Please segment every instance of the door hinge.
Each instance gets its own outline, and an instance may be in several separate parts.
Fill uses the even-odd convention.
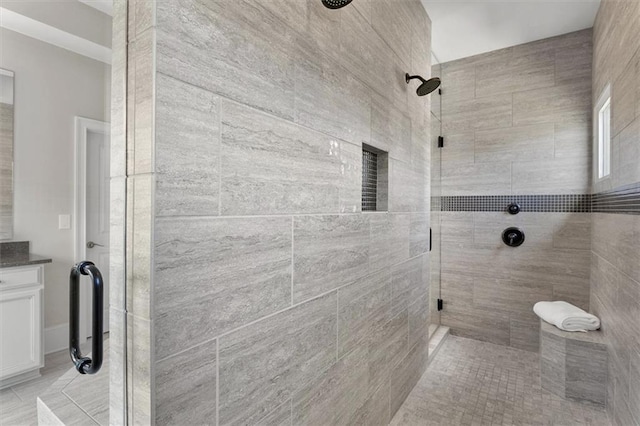
[[[442,89],[438,89],[438,94],[441,95],[442,95]]]
[[[429,252],[433,251],[432,250],[432,228],[430,228],[429,233],[430,233],[429,238]]]
[[[443,299],[437,299],[437,309],[438,311],[442,311],[443,309]]]
[[[438,139],[438,148],[443,148],[444,146],[444,138],[443,136],[439,136]]]

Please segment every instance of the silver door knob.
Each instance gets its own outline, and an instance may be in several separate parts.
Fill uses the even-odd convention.
[[[87,242],[86,247],[90,249],[96,247],[94,246],[104,247],[103,245],[96,243],[92,241],[88,241],[90,242]]]

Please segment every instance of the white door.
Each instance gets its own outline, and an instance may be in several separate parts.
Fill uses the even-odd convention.
[[[104,281],[104,331],[108,332],[109,322],[109,231],[110,223],[109,219],[110,165],[110,140],[108,133],[87,129],[86,138],[86,189],[85,200],[86,204],[85,237],[85,260],[95,263],[102,274]],[[86,311],[89,315],[88,320],[90,325],[91,311],[91,294],[87,291],[88,297]],[[91,327],[86,327],[88,338],[91,333]]]

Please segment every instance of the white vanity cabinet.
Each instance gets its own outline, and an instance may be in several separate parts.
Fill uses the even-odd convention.
[[[40,264],[0,268],[0,389],[40,375],[39,369],[44,366],[43,323],[43,304],[44,266]]]

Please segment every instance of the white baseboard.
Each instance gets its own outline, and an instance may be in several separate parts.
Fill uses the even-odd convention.
[[[55,326],[44,329],[44,348],[45,354],[60,351],[68,348],[69,332],[69,327],[68,323]]]

